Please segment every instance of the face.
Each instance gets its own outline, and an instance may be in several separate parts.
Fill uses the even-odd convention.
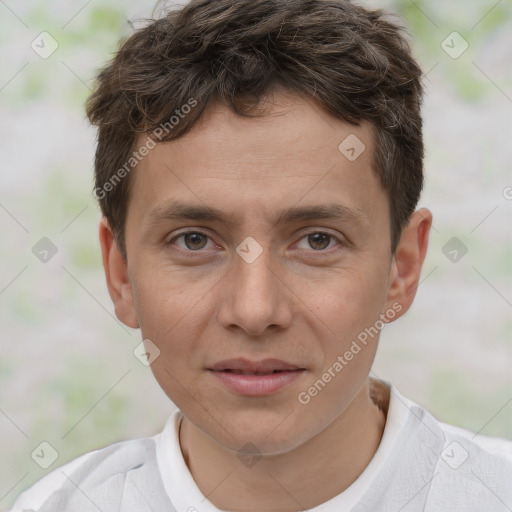
[[[414,294],[405,299],[406,288],[412,286],[411,265],[397,263],[391,254],[388,197],[372,167],[374,145],[369,125],[352,126],[332,117],[312,102],[282,91],[268,98],[272,115],[246,120],[215,103],[210,106],[200,123],[181,139],[158,145],[144,158],[133,175],[126,227],[127,264],[123,261],[104,228],[102,243],[109,287],[119,318],[131,327],[140,327],[150,353],[152,344],[161,352],[150,366],[161,387],[192,423],[227,448],[235,451],[250,441],[266,454],[287,452],[318,434],[349,408],[367,380],[384,316],[396,318],[405,312]],[[237,376],[232,372],[211,371],[220,362],[240,358],[256,363],[271,357],[299,370],[279,373],[279,377]],[[358,158],[338,147],[349,135],[357,137],[367,147]]]

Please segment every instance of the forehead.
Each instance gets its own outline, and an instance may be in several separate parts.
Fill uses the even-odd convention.
[[[203,116],[190,132],[176,140],[159,144],[140,162],[133,176],[131,200],[140,217],[157,217],[172,202],[201,204],[206,208],[225,210],[226,218],[239,219],[243,216],[260,216],[269,224],[278,217],[284,205],[313,204],[340,205],[345,211],[370,216],[370,211],[386,205],[375,196],[384,194],[372,165],[374,149],[373,132],[369,124],[352,125],[335,118],[312,101],[291,93],[281,92],[265,98],[265,116],[248,119],[238,115],[219,103],[210,104]]]

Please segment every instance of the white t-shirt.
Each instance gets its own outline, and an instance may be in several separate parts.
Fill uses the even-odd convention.
[[[391,387],[386,423],[381,443],[369,464],[356,481],[338,496],[308,511],[310,512],[512,512],[512,441],[476,435],[469,431],[440,423],[423,408],[402,396],[395,387]],[[163,431],[155,436],[120,442],[86,454],[52,471],[19,496],[10,512],[220,512],[199,490],[184,460],[179,443],[179,429],[182,413],[177,409],[169,418]],[[379,385],[388,386],[381,381]]]

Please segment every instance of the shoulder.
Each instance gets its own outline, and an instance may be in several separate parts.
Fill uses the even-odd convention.
[[[510,512],[512,508],[512,442],[508,440],[478,435],[468,430],[443,423],[439,421],[423,407],[401,395],[393,385],[391,392],[388,418],[395,422],[394,465],[389,457],[387,463],[386,491],[392,501],[402,494],[407,498],[407,506],[404,510],[431,512]]]
[[[437,422],[444,437],[444,443],[436,465],[429,491],[426,512],[442,510],[449,510],[469,512],[480,512],[484,510],[491,512],[510,511],[512,506],[512,442],[508,440],[486,436],[482,436],[465,429]]]
[[[129,474],[140,468],[156,468],[156,436],[118,442],[101,449],[84,454],[50,472],[28,489],[21,493],[9,512],[20,512],[46,510],[69,510],[72,503],[77,502],[80,494],[90,496],[100,489],[114,495],[116,490],[126,479]]]
[[[450,436],[450,434],[460,436],[470,440],[488,452],[503,456],[512,461],[512,440],[478,434],[467,429],[444,423],[439,422],[440,427],[445,433],[445,435]]]

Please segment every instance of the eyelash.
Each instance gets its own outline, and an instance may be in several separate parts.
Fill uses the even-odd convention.
[[[195,230],[190,230],[181,233],[170,240],[166,243],[167,247],[173,245],[178,239],[183,238],[187,235],[193,234],[197,234],[207,238],[207,239],[211,240],[211,237],[205,233]],[[338,242],[338,245],[343,245],[343,242],[337,237],[331,234],[324,231],[318,230],[316,231],[312,231],[303,235],[299,241],[312,235],[319,234],[327,235],[330,239]],[[316,253],[320,255],[325,255],[329,254],[334,251],[328,249],[316,250],[310,249],[312,250],[307,252],[311,252]],[[182,249],[178,248],[178,250],[188,253],[186,257],[196,257],[191,254],[196,253],[201,254],[202,250],[193,251],[188,249]]]

